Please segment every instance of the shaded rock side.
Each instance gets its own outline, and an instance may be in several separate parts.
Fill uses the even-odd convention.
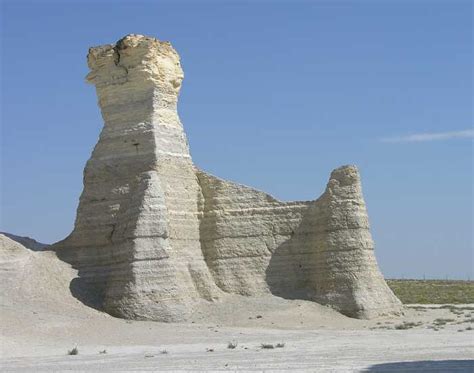
[[[73,232],[64,240],[53,246],[59,255],[78,269],[82,285],[102,299],[104,309],[111,314],[124,318],[181,321],[188,319],[201,302],[217,300],[223,292],[252,296],[267,293],[289,298],[309,299],[333,306],[345,314],[357,317],[371,317],[383,313],[399,313],[400,304],[383,280],[376,263],[357,169],[350,165],[334,171],[324,194],[317,201],[299,202],[280,202],[267,194],[241,185],[219,179],[195,168],[190,156],[187,139],[177,113],[177,100],[183,76],[178,55],[169,43],[138,35],[129,35],[114,44],[91,48],[88,55],[89,74],[87,80],[95,85],[104,122],[103,130],[84,171],[84,188],[80,200]]]

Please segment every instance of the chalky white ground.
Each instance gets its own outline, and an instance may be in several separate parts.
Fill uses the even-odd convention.
[[[473,352],[474,331],[465,330],[471,324],[466,322],[474,313],[467,309],[457,316],[448,309],[405,309],[405,316],[367,320],[359,320],[346,317],[326,307],[307,301],[289,301],[274,296],[248,297],[233,295],[207,308],[203,306],[193,316],[191,325],[117,319],[82,304],[69,293],[69,282],[78,275],[70,266],[56,258],[53,252],[33,252],[0,235],[1,347],[0,370],[5,371],[62,371],[66,370],[119,371],[193,370],[216,371],[250,370],[281,371],[384,371],[385,363],[426,360],[435,361],[423,364],[427,371],[451,371],[469,371]],[[455,319],[438,331],[428,328],[436,318]],[[405,330],[394,330],[394,326],[405,321],[422,322],[420,326]],[[261,343],[285,343],[284,348],[262,349]],[[386,365],[390,371],[407,371],[404,365]],[[77,345],[79,355],[69,356],[66,352]],[[227,343],[233,341],[237,343],[236,349],[227,349]],[[375,329],[388,326],[392,329]]]

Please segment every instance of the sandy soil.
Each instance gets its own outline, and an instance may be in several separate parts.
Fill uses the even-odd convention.
[[[120,320],[86,306],[70,295],[69,284],[76,272],[60,261],[50,252],[33,252],[22,247],[5,250],[5,243],[0,249],[0,275],[1,349],[0,370],[5,371],[184,371],[188,370],[209,371],[324,371],[347,372],[355,371],[394,372],[419,371],[434,372],[474,372],[474,330],[474,305],[462,305],[455,307],[425,306],[415,305],[407,308],[404,316],[397,318],[382,318],[370,321],[350,319],[329,308],[305,301],[291,301],[268,296],[257,299],[231,296],[219,303],[206,305],[198,311],[190,324],[169,324]],[[71,356],[66,353],[77,345],[79,355]],[[230,341],[238,345],[233,349],[227,348]],[[274,348],[262,348],[262,344],[271,344]],[[285,346],[276,347],[279,342]]]

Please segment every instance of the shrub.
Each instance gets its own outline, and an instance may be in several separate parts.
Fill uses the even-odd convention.
[[[395,329],[400,330],[404,330],[416,327],[422,325],[422,322],[402,322],[404,323],[395,326]]]

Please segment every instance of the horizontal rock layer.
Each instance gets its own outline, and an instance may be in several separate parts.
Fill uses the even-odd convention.
[[[88,62],[91,71],[86,80],[95,84],[105,125],[84,172],[84,189],[80,199],[74,230],[67,238],[54,246],[60,256],[78,268],[80,277],[89,289],[102,297],[105,310],[114,315],[127,318],[178,321],[186,320],[201,302],[217,300],[223,292],[252,296],[269,293],[288,298],[308,299],[333,306],[345,314],[357,317],[368,317],[400,311],[400,303],[386,285],[377,267],[357,169],[353,166],[346,166],[333,171],[325,192],[318,200],[306,202],[281,202],[262,192],[217,178],[197,169],[192,163],[185,134],[177,113],[177,100],[183,76],[178,56],[169,43],[138,35],[129,35],[114,44],[89,49]]]

